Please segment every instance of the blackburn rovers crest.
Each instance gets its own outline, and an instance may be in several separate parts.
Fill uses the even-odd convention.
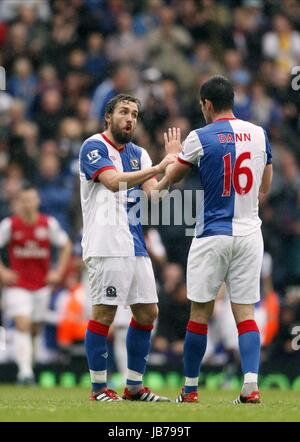
[[[134,158],[130,160],[130,164],[133,170],[139,170],[140,166],[140,163],[138,159]]]

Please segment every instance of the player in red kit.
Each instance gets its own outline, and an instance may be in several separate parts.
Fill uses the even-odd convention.
[[[47,311],[52,286],[59,283],[63,276],[71,254],[71,243],[67,235],[55,218],[41,214],[38,210],[39,206],[39,198],[37,190],[32,187],[27,187],[21,191],[17,201],[16,214],[3,220],[0,224],[0,248],[7,246],[9,269],[0,261],[0,281],[3,285],[2,296],[2,307],[8,319],[13,319],[15,326],[15,356],[18,369],[18,382],[23,383],[32,383],[34,379],[33,370],[33,337],[39,333]],[[51,268],[51,251],[53,247],[60,249],[57,262],[55,267]]]

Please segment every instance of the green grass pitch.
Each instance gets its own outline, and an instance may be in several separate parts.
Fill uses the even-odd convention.
[[[258,405],[233,405],[232,401],[239,392],[217,391],[200,391],[200,404],[152,403],[142,403],[125,401],[120,403],[101,403],[88,401],[89,392],[82,388],[63,388],[59,387],[50,389],[35,387],[0,386],[0,422],[29,421],[54,421],[58,422],[65,421],[70,422],[74,421],[113,422],[177,422],[218,421],[222,422],[229,421],[273,421],[300,421],[299,405],[300,401],[300,392],[269,390],[262,391],[263,404]],[[158,392],[174,399],[179,391],[173,390],[163,390]]]

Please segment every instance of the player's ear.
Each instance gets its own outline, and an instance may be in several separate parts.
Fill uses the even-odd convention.
[[[107,126],[110,124],[111,120],[111,114],[107,112],[105,114],[105,121]]]
[[[208,111],[213,111],[213,105],[211,101],[211,100],[206,99],[205,102],[205,106]]]

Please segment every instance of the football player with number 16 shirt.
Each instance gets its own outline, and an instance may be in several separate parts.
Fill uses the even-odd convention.
[[[234,117],[232,110],[234,99],[234,92],[231,83],[223,77],[216,76],[204,83],[200,91],[200,102],[207,126],[191,131],[182,147],[178,136],[174,136],[173,132],[165,133],[166,148],[168,153],[180,153],[177,162],[167,167],[166,175],[170,183],[180,181],[191,167],[198,167],[199,188],[203,190],[203,208],[196,222],[196,232],[189,253],[187,267],[187,296],[192,301],[190,321],[188,322],[184,348],[184,363],[185,387],[177,399],[178,402],[198,402],[198,380],[201,362],[206,348],[208,322],[213,311],[215,298],[224,281],[230,297],[232,310],[237,325],[241,362],[244,375],[244,384],[240,395],[236,403],[259,403],[260,399],[257,383],[260,351],[260,337],[258,328],[254,318],[254,305],[260,298],[260,276],[263,254],[263,241],[261,231],[261,221],[258,215],[258,195],[268,191],[272,180],[272,158],[270,145],[265,131],[261,127]]]

